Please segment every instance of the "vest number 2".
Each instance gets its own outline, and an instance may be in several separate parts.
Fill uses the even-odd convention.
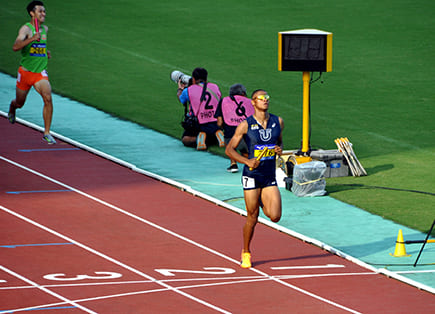
[[[208,110],[213,109],[213,108],[214,107],[209,104],[211,100],[211,96],[212,97],[210,93],[208,92],[209,91],[205,92],[205,97],[206,103],[204,108]]]

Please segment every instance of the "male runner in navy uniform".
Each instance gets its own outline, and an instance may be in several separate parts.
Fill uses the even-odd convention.
[[[226,148],[226,154],[237,162],[245,164],[243,171],[242,180],[247,216],[245,224],[243,228],[243,246],[241,267],[246,268],[251,268],[251,258],[250,245],[259,214],[259,207],[261,206],[265,215],[274,222],[278,222],[281,217],[281,198],[276,179],[276,155],[282,155],[282,131],[284,126],[282,118],[269,113],[268,111],[269,103],[269,96],[265,90],[257,90],[252,93],[251,101],[256,112],[240,123],[236,130],[234,135]],[[239,154],[236,149],[243,137],[248,147],[249,155],[247,158]]]

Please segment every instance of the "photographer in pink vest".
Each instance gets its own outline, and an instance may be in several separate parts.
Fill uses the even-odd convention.
[[[255,111],[250,99],[246,97],[247,94],[245,86],[241,84],[235,84],[230,87],[229,96],[223,98],[219,104],[215,115],[218,126],[222,127],[224,131],[224,136],[225,144],[228,144],[233,136],[238,125],[249,116],[255,113]],[[237,148],[237,150],[242,154],[248,154],[248,149],[243,138]],[[238,172],[238,167],[237,162],[232,158],[230,165],[227,169],[228,172],[234,173]]]
[[[219,87],[215,84],[207,81],[208,73],[206,69],[202,68],[195,68],[192,73],[192,84],[186,88],[186,85],[180,81],[177,83],[179,87],[177,93],[180,102],[184,105],[189,104],[189,111],[197,120],[199,125],[198,128],[185,129],[182,137],[182,141],[185,146],[194,147],[196,146],[197,150],[203,150],[207,149],[207,143],[212,143],[216,139],[220,147],[224,147],[225,145],[223,132],[217,124],[217,120],[214,116],[218,105],[221,99],[221,93]]]

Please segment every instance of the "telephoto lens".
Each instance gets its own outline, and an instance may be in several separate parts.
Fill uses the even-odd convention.
[[[170,76],[171,80],[176,83],[178,83],[179,80],[181,80],[181,83],[186,84],[186,86],[191,78],[191,77],[187,75],[180,71],[173,71]]]

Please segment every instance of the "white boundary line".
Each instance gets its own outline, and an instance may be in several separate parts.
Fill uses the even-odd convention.
[[[346,266],[342,265],[332,264],[328,264],[326,265],[320,265],[302,266],[293,266],[275,267],[271,267],[272,270],[285,270],[304,269],[311,269],[330,268],[343,268]]]
[[[0,159],[13,165],[61,186],[65,187],[83,196],[132,218],[142,222],[148,225],[186,242],[238,265],[239,265],[239,261],[231,258],[219,252],[205,246],[165,228],[133,214],[107,202],[99,199],[73,187],[38,172],[6,158],[0,155]],[[0,205],[0,209],[1,209],[23,220],[81,247],[86,250],[144,277],[153,280],[163,286],[205,305],[219,310],[227,314],[227,312],[181,291],[151,277],[127,265],[122,263],[91,248],[57,232],[15,212]],[[252,267],[250,270],[279,283],[318,300],[353,313],[360,313],[356,311],[305,290],[276,278]]]
[[[401,281],[422,290],[435,294],[435,288],[426,285],[396,273],[383,268],[377,268],[370,265],[325,243],[313,238],[311,238],[292,230],[269,221],[259,216],[259,222],[308,243],[319,247],[329,252],[347,260],[364,268],[384,275],[391,278]],[[140,173],[160,181],[174,186],[195,196],[203,198],[215,204],[240,214],[241,215],[246,216],[246,212],[232,205],[195,190],[189,186],[142,169],[132,164],[78,142],[55,132],[50,132],[56,137],[63,141],[119,164]],[[16,121],[22,124],[37,130],[43,133],[43,128],[37,125],[22,119],[16,117]],[[7,118],[7,113],[0,110],[0,114]]]

